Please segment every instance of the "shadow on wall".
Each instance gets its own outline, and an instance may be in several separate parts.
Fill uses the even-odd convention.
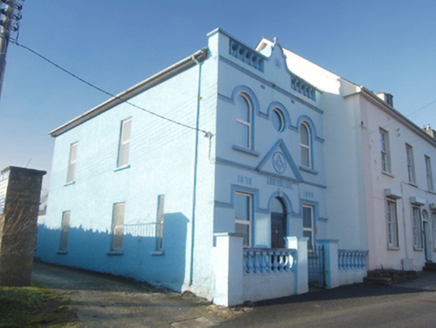
[[[61,229],[49,229],[43,224],[38,226],[38,231],[35,257],[44,262],[52,263],[131,278],[141,281],[145,281],[154,285],[167,287],[180,292],[185,276],[186,249],[187,227],[188,219],[181,213],[172,213],[164,215],[164,222],[162,246],[162,252],[156,252],[156,235],[148,233],[144,230],[140,233],[125,228],[122,243],[122,252],[110,252],[112,236],[110,231],[103,232],[83,229],[81,225],[79,228],[70,227],[68,231],[68,240],[66,251],[60,251]]]

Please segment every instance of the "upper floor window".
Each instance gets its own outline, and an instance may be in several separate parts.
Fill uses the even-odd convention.
[[[71,144],[70,149],[69,162],[68,166],[66,183],[70,183],[74,181],[75,175],[75,170],[77,158],[78,142]]]
[[[380,139],[381,159],[382,172],[391,173],[390,153],[389,146],[389,139],[388,132],[382,129],[380,129]]]
[[[311,168],[312,167],[311,148],[312,147],[311,142],[311,135],[310,130],[307,124],[308,123],[303,122],[300,126],[300,134],[301,156],[301,165],[305,167]]]
[[[407,163],[408,173],[408,179],[410,183],[415,184],[416,184],[415,170],[413,152],[413,147],[408,144],[406,144]]]
[[[425,156],[426,173],[428,190],[430,191],[434,191],[433,179],[431,163],[431,159],[429,156]],[[436,244],[436,241],[435,242]]]
[[[128,165],[129,157],[130,140],[131,128],[132,120],[133,119],[129,118],[127,119],[122,121],[121,126],[120,140],[119,147],[118,160],[117,167],[122,167]]]
[[[237,192],[235,195],[235,232],[243,235],[243,247],[251,247],[251,233],[252,211],[252,195],[244,193]]]
[[[282,113],[278,108],[274,108],[271,112],[271,118],[270,118],[275,129],[279,132],[283,131],[285,126],[284,122],[284,118]]]
[[[236,98],[237,114],[236,123],[237,121],[237,144],[243,147],[250,149],[252,148],[252,138],[251,134],[252,128],[252,107],[251,102],[248,96],[244,93],[239,93]]]

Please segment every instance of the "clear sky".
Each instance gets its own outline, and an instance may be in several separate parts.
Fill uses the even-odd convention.
[[[375,92],[382,91],[394,94],[394,107],[419,126],[430,124],[436,129],[436,1],[430,0],[317,0],[254,0],[248,1],[228,0],[178,1],[154,0],[26,0],[24,4],[18,42],[30,48],[84,79],[113,94],[118,93],[188,56],[207,45],[207,33],[219,27],[246,44],[254,48],[263,36],[272,39],[277,36],[281,45],[334,73]],[[47,63],[23,48],[10,43],[7,56],[7,64],[0,104],[0,170],[11,165],[50,171],[54,140],[47,133],[108,99],[108,95],[102,94]]]

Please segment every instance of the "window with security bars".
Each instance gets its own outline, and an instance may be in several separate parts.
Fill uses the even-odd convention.
[[[124,221],[125,203],[114,203],[113,209],[112,230],[111,228],[112,233],[111,246],[110,250],[116,252],[122,250],[123,236],[124,225]]]
[[[133,119],[129,118],[127,119],[122,121],[121,126],[120,140],[119,147],[118,160],[117,167],[122,167],[127,166],[129,162],[130,140],[131,132],[132,120]]]
[[[70,148],[69,161],[68,166],[66,183],[69,183],[74,182],[75,177],[75,173],[77,157],[78,146],[78,142],[71,144]]]

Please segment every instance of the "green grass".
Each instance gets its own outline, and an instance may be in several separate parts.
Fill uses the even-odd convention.
[[[67,326],[71,327],[79,325],[77,317],[74,312],[67,305],[68,301],[67,299],[51,290],[37,287],[0,287],[0,327],[63,327]]]

